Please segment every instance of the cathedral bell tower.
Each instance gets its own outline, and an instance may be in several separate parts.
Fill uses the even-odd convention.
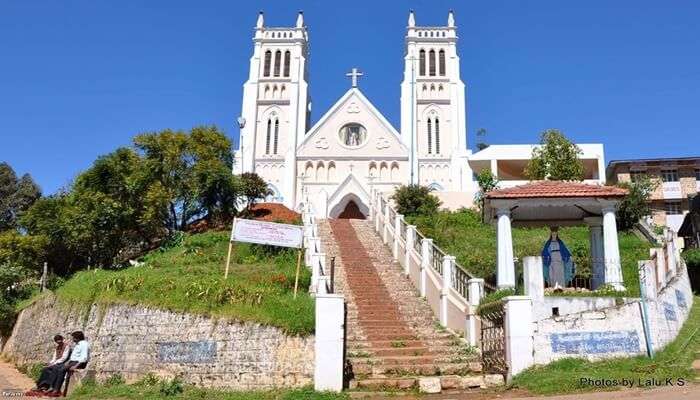
[[[240,146],[236,159],[238,165],[234,167],[234,173],[255,172],[268,182],[273,192],[273,201],[283,202],[289,209],[294,207],[297,181],[296,170],[296,149],[306,133],[310,108],[308,91],[306,62],[308,53],[308,34],[304,23],[303,14],[300,10],[294,27],[265,27],[263,12],[259,14],[254,32],[254,48],[250,63],[249,79],[244,84],[241,118],[239,119],[240,131]]]
[[[410,149],[410,168],[409,179],[411,183],[429,186],[438,191],[465,191],[465,183],[471,179],[471,172],[466,162],[467,149],[466,136],[465,86],[460,77],[460,61],[457,52],[457,35],[453,11],[449,12],[446,26],[417,26],[413,10],[409,15],[405,40],[406,44],[404,78],[401,84],[401,136],[406,147]]]

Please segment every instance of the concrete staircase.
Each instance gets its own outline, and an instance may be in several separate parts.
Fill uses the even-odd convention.
[[[345,295],[347,306],[347,354],[346,377],[351,388],[355,387],[372,390],[397,389],[409,389],[420,386],[431,385],[439,389],[461,389],[484,385],[478,352],[468,346],[464,340],[441,327],[427,303],[403,274],[402,267],[392,259],[391,253],[367,221],[339,219],[322,221],[319,227],[319,231],[327,258],[335,257],[336,275],[336,291]]]

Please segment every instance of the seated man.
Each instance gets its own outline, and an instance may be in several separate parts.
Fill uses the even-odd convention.
[[[89,355],[90,349],[89,344],[85,339],[85,337],[82,331],[76,331],[71,334],[72,339],[75,344],[67,362],[61,365],[57,370],[55,378],[51,386],[51,391],[50,395],[57,397],[61,395],[61,389],[65,379],[66,373],[71,373],[77,369],[85,368],[86,365],[89,360]]]
[[[64,342],[63,336],[59,335],[55,335],[53,339],[56,345],[52,358],[47,366],[42,369],[40,376],[37,382],[37,386],[36,391],[45,391],[49,389],[55,379],[56,373],[63,363],[67,361],[71,352],[71,346]]]

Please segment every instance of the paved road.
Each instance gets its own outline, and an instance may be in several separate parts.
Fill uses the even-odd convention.
[[[22,395],[34,386],[34,382],[26,376],[17,371],[12,365],[5,362],[0,362],[0,399],[19,398],[25,397]]]
[[[490,400],[494,399],[511,400],[617,400],[685,400],[700,399],[700,384],[688,384],[688,386],[682,387],[669,387],[647,390],[638,389],[607,392],[596,392],[580,394],[552,396],[546,397],[542,396],[538,397],[527,396],[524,392],[513,391],[494,393],[475,392],[455,394],[423,395],[419,396],[395,396],[387,397],[383,396],[365,397],[365,399],[380,400],[378,399],[405,400]],[[353,397],[359,398],[359,394]]]
[[[425,395],[418,396],[364,397],[369,398],[399,400],[489,400],[493,399],[544,400],[596,400],[600,399],[609,400],[657,400],[676,399],[683,400],[700,399],[700,384],[690,384],[685,387],[672,387],[649,390],[628,390],[612,392],[600,392],[572,395],[545,397],[527,397],[521,392],[513,391],[497,393],[490,393],[476,392],[456,394]],[[0,361],[0,399],[22,398],[24,393],[34,385],[31,379],[20,373],[10,364]]]

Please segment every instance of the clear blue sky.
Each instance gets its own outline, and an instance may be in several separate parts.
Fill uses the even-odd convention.
[[[355,66],[366,72],[360,83],[361,89],[395,126],[399,126],[399,91],[407,10],[414,8],[418,25],[444,25],[450,8],[456,10],[462,78],[467,86],[469,144],[473,147],[477,128],[487,128],[490,143],[530,143],[538,140],[539,131],[558,127],[577,142],[604,142],[607,160],[642,157],[700,155],[700,103],[700,3],[693,1],[411,1],[156,1],[66,1],[0,0],[0,160],[8,161],[19,173],[30,172],[47,193],[53,193],[90,165],[97,156],[129,144],[134,134],[166,128],[186,129],[199,124],[216,124],[237,141],[235,124],[252,49],[251,35],[257,12],[264,9],[267,25],[293,25],[298,10],[303,8],[311,39],[310,80],[314,121],[350,87],[344,72]]]

